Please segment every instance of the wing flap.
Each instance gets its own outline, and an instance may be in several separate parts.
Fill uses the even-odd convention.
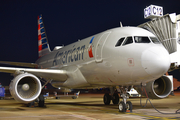
[[[12,65],[17,66],[28,67],[33,68],[37,68],[39,66],[35,63],[30,63],[18,62],[14,62],[4,61],[0,61],[0,64]]]
[[[66,81],[68,77],[65,70],[61,70],[47,69],[40,69],[26,68],[22,68],[6,67],[0,67],[0,72],[10,73],[14,74],[25,73],[27,73],[25,72],[33,74],[39,77],[46,78],[44,79],[48,79],[51,80],[49,79],[61,81]]]

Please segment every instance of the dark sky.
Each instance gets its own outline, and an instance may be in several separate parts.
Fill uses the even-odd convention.
[[[149,20],[144,20],[143,12],[144,8],[152,4],[154,5],[163,6],[164,14],[170,13],[174,13],[180,14],[180,0],[167,0],[169,1],[162,0],[156,1],[158,0],[0,0],[0,38],[1,44],[0,51],[0,61],[30,62],[35,62],[38,57],[38,48],[37,41],[38,43],[37,28],[37,15],[42,14],[46,31],[51,49],[58,45],[67,45],[78,40],[78,39],[82,39],[106,30],[112,28],[119,27],[120,20],[124,26],[136,26],[145,22]],[[4,85],[9,85],[10,79],[12,79],[9,74],[4,74],[0,73],[0,82]]]

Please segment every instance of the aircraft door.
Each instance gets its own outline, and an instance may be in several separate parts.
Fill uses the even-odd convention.
[[[95,58],[96,62],[102,62],[103,61],[102,57],[102,53],[103,47],[108,37],[111,32],[110,30],[109,32],[107,32],[103,33],[103,34],[98,41],[96,46],[95,53]]]

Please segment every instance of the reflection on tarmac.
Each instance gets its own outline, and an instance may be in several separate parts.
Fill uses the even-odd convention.
[[[103,94],[81,94],[79,98],[78,99],[64,98],[60,99],[48,98],[46,101],[46,107],[42,108],[36,107],[32,108],[26,107],[26,106],[19,103],[14,100],[1,100],[0,103],[0,119],[7,120],[13,119],[14,120],[25,120],[23,119],[30,120],[36,120],[57,119],[62,119],[62,120],[66,119],[71,120],[69,119],[78,120],[95,120],[99,119],[103,120],[107,120],[111,119],[112,120],[120,119],[122,120],[135,119],[162,120],[166,119],[165,120],[169,119],[173,120],[180,119],[180,114],[161,114],[157,112],[153,109],[149,103],[148,104],[146,108],[141,108],[139,98],[133,98],[129,99],[133,104],[133,112],[131,113],[120,113],[118,110],[118,105],[105,105],[104,106],[102,96],[103,98]],[[169,96],[169,97],[165,99],[151,100],[151,101],[156,108],[162,112],[167,113],[175,113],[176,110],[180,108],[180,95],[176,94],[175,95],[177,96]],[[143,102],[145,105],[145,98],[143,98]]]

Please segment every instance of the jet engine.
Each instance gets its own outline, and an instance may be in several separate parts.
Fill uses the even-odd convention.
[[[146,91],[146,94],[143,90],[143,93],[141,87],[135,87],[135,88],[138,92],[140,95],[142,92],[143,97],[144,95],[145,97],[147,92],[148,97],[152,99],[158,99],[167,97],[171,92],[172,90],[172,84],[173,84],[169,77],[165,76],[163,76],[158,79],[154,81],[148,82],[145,87]]]
[[[25,73],[24,74],[20,74],[18,75],[11,81],[10,86],[10,92],[13,98],[18,101],[22,103],[29,103],[33,101],[38,98],[41,92],[41,83],[39,79],[35,76],[33,74]]]

